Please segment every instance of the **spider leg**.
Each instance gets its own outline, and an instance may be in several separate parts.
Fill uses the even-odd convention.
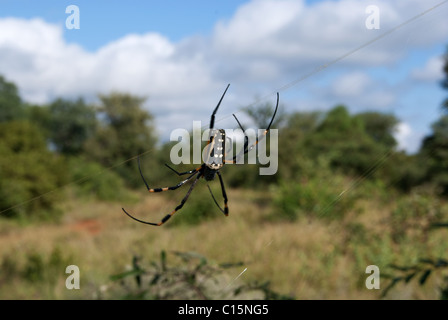
[[[127,215],[134,220],[135,220],[141,223],[156,226],[160,226],[162,225],[174,215],[177,211],[181,209],[188,199],[191,193],[199,179],[202,175],[200,173],[193,182],[188,191],[184,197],[181,202],[173,211],[168,214],[158,223],[146,222],[148,221],[141,220],[134,217],[130,214],[123,208],[122,209],[126,215]],[[194,176],[197,172],[194,173],[194,174],[187,179],[186,179],[184,183]]]
[[[209,129],[211,130],[214,126],[215,118],[215,114],[216,114],[219,107],[228,89],[230,85],[231,84],[228,84],[223,94],[214,110],[211,117],[210,124],[210,125]]]
[[[232,160],[228,160],[225,162],[230,163],[236,163],[239,158],[250,151],[266,136],[269,131],[277,112],[279,104],[279,94],[277,91],[277,99],[276,106],[274,112],[274,113],[268,126],[265,130],[262,137],[259,140],[257,136],[255,143],[248,147],[248,139],[246,135],[245,136],[244,148],[236,155],[234,156]],[[245,131],[241,124],[235,115],[233,113],[233,115],[237,122],[240,128],[245,132]]]
[[[209,185],[207,183],[207,186],[214,201],[218,208],[219,208],[227,217],[229,212],[227,203],[228,201],[228,200],[222,177],[219,171],[216,172],[219,178],[221,187],[222,195],[224,199],[224,209],[221,208],[217,202]]]
[[[240,159],[242,155],[250,151],[247,149],[249,142],[248,138],[246,134],[244,134],[244,145],[242,150],[230,160],[225,160],[226,163],[236,163],[238,158],[239,159]],[[236,114],[232,114],[235,119],[237,122],[243,133],[245,133],[245,130],[235,115]]]
[[[194,175],[198,173],[201,168],[202,167],[195,169],[188,172],[180,173],[182,174],[193,173],[188,178],[184,180],[177,184],[178,185],[168,187],[160,188],[150,188],[143,175],[141,170],[140,161],[140,157],[138,157],[138,166],[141,177],[146,187],[149,192],[161,192],[170,190],[174,190],[180,187],[190,180]],[[168,166],[171,169],[180,175],[177,171]]]
[[[171,167],[167,164],[165,164],[165,166],[172,170],[174,172],[178,175],[181,176],[181,175],[190,174],[198,171],[203,167],[201,166],[195,169],[189,170],[191,171],[179,172]]]

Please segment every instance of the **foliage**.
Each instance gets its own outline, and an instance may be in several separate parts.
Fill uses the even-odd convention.
[[[16,216],[37,218],[42,217],[54,217],[58,215],[57,205],[63,198],[63,194],[59,193],[57,197],[47,193],[56,190],[66,182],[65,166],[60,158],[48,151],[43,137],[37,127],[27,121],[0,123],[0,176],[0,210],[6,210],[3,216]]]
[[[440,188],[443,194],[448,195],[448,115],[444,115],[432,125],[433,132],[432,135],[426,137],[423,142],[421,150],[421,156],[422,156],[429,160],[428,170],[426,178]]]
[[[270,122],[272,117],[275,110],[275,106],[270,102],[260,105],[255,105],[253,104],[242,108],[242,111],[248,115],[253,120],[258,129],[263,129],[267,128],[267,127]],[[276,128],[280,126],[282,122],[284,122],[287,116],[280,104],[276,115],[272,124],[271,128]],[[244,125],[242,126],[247,129]]]
[[[433,193],[427,192],[419,192],[415,190],[407,197],[398,200],[394,209],[392,210],[389,223],[391,228],[392,239],[397,242],[409,241],[410,238],[419,240],[425,242],[433,224],[448,214],[448,210],[443,204]]]
[[[31,252],[26,255],[26,260],[24,265],[20,271],[25,279],[31,282],[50,282],[54,283],[57,278],[53,276],[59,273],[62,277],[64,274],[63,272],[68,264],[69,266],[70,257],[64,256],[63,252],[59,247],[55,247],[46,258],[40,253],[36,252]]]
[[[254,189],[265,187],[268,181],[271,180],[269,176],[260,176],[259,170],[260,166],[255,164],[248,164],[247,162],[243,164],[226,164],[222,172],[223,177],[226,187],[242,187]]]
[[[313,160],[323,155],[327,156],[331,168],[335,169],[337,168],[348,174],[357,174],[362,175],[370,169],[372,162],[378,155],[384,153],[384,147],[374,141],[365,130],[365,126],[361,118],[354,117],[350,115],[344,106],[337,106],[326,114],[326,116],[313,133],[305,137],[304,146],[307,153]]]
[[[420,151],[420,156],[429,162],[428,167],[427,165],[428,170],[424,179],[431,182],[438,187],[443,195],[448,196],[448,113],[448,97],[442,102],[442,109],[444,113],[440,118],[432,124],[432,133],[424,138],[422,144]],[[444,73],[444,78],[441,83],[441,84],[444,89],[448,89],[448,46],[444,56],[444,65],[443,69]]]
[[[112,171],[106,169],[97,163],[80,158],[70,157],[68,161],[70,180],[76,183],[75,188],[78,196],[87,197],[94,197],[97,199],[107,201],[122,201],[130,198],[130,194],[125,185],[124,179]]]
[[[420,286],[424,285],[432,274],[437,273],[441,273],[445,270],[448,270],[448,260],[440,258],[433,260],[435,259],[421,258],[417,264],[406,266],[390,265],[390,268],[394,270],[397,274],[382,274],[381,276],[387,279],[391,279],[390,282],[382,292],[382,297],[386,297],[389,291],[399,283],[409,284],[412,279],[418,278],[418,282]],[[443,286],[439,287],[440,300],[448,300],[448,276],[444,276],[443,280],[444,282]]]
[[[96,113],[92,106],[86,105],[82,98],[72,101],[59,98],[49,105],[48,109],[51,116],[48,122],[48,129],[50,133],[50,139],[56,150],[64,154],[73,155],[79,154],[83,151],[85,142],[93,136],[97,124]]]
[[[142,109],[142,104],[145,99],[126,94],[115,92],[109,95],[100,95],[101,105],[98,109],[100,113],[101,123],[93,137],[86,142],[85,150],[87,155],[90,159],[98,162],[107,168],[121,163],[117,168],[117,173],[126,178],[138,173],[137,161],[129,161],[136,158],[136,156],[154,148],[156,140],[153,132],[152,123],[152,115],[148,112]]]
[[[207,220],[212,219],[220,215],[224,216],[214,202],[205,182],[206,181],[198,181],[193,192],[191,194],[186,205],[177,213],[167,226],[188,225],[195,225]],[[210,183],[212,190],[214,196],[219,205],[223,208],[223,200],[221,191],[218,180]],[[184,190],[171,195],[171,198],[176,207],[185,195],[190,185],[184,186]]]
[[[0,265],[0,284],[4,290],[15,290],[19,281],[23,281],[22,285],[32,298],[41,297],[48,299],[54,299],[59,286],[62,280],[66,278],[65,269],[73,261],[73,257],[67,253],[58,246],[56,246],[50,252],[46,253],[32,249],[27,249],[24,253],[22,257],[16,253],[3,256]]]
[[[355,114],[354,118],[362,121],[364,125],[364,129],[367,134],[378,144],[382,145],[389,149],[396,147],[397,143],[393,135],[395,128],[398,123],[398,119],[394,115],[388,114],[384,114],[377,112],[364,112],[364,113]]]
[[[118,293],[122,299],[147,299],[156,300],[181,299],[292,299],[292,297],[282,295],[270,290],[269,282],[245,284],[231,278],[225,271],[228,269],[243,266],[243,262],[213,264],[200,254],[192,252],[171,252],[182,260],[182,264],[175,266],[169,266],[166,252],[161,250],[159,262],[152,262],[149,266],[141,267],[141,258],[134,256],[132,260],[132,269],[112,276],[110,280],[121,283],[121,288],[112,293],[114,298]]]
[[[21,120],[24,116],[24,107],[22,103],[16,86],[14,83],[6,81],[4,77],[0,75],[0,123],[5,122],[16,120]]]
[[[395,287],[398,283],[403,283],[408,284],[413,278],[419,278],[418,282],[421,286],[426,283],[430,275],[437,273],[443,278],[443,285],[439,287],[440,300],[448,300],[448,277],[444,271],[448,270],[448,260],[443,257],[436,258],[419,258],[418,263],[409,265],[401,265],[392,264],[388,266],[396,273],[394,274],[384,274],[381,276],[391,280],[382,293],[382,297],[387,296],[390,290]],[[419,240],[424,243],[428,242],[427,233],[430,231],[448,227],[448,223],[437,221],[439,219],[446,218],[447,212],[439,203],[435,204],[430,203],[432,199],[416,198],[411,199],[413,203],[402,211],[393,213],[392,218],[399,217],[400,221],[396,222],[402,226],[395,228],[402,234],[408,230],[410,226],[418,230],[423,229],[424,238]],[[410,216],[406,214],[409,209],[411,212]],[[418,221],[424,220],[424,224]]]
[[[317,163],[308,159],[302,158],[301,165],[303,174],[301,178],[297,180],[282,180],[275,189],[273,202],[275,210],[272,215],[277,219],[284,219],[293,221],[302,216],[312,217],[310,216],[338,219],[342,218],[347,213],[354,208],[356,196],[351,192],[345,192],[349,186],[345,180],[343,175],[335,174],[330,168],[323,158]]]
[[[409,155],[400,151],[394,152],[390,151],[378,158],[379,165],[376,176],[386,184],[396,189],[406,193],[410,192],[415,188],[424,184],[427,171],[427,161],[419,155]]]
[[[448,46],[447,49],[444,55],[444,62],[443,71],[445,76],[441,83],[441,84],[444,89],[448,89]],[[447,113],[448,111],[448,98],[447,98],[443,101],[442,105],[443,111],[444,109]]]

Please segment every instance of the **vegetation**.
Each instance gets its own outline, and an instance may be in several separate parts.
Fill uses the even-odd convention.
[[[350,114],[346,106],[338,105],[326,112],[281,112],[273,127],[279,129],[279,167],[276,176],[260,176],[256,165],[227,165],[222,172],[228,189],[230,217],[226,218],[216,207],[204,183],[199,183],[188,202],[164,228],[149,228],[127,218],[120,210],[123,205],[137,216],[157,221],[175,208],[185,194],[186,188],[161,194],[148,195],[138,173],[136,157],[141,154],[142,169],[160,186],[172,185],[180,178],[163,165],[169,162],[170,143],[157,145],[152,113],[143,107],[144,98],[116,92],[100,96],[100,105],[90,105],[81,98],[73,100],[59,98],[47,105],[28,105],[20,98],[16,85],[0,76],[0,276],[1,298],[201,298],[238,297],[249,290],[262,298],[447,298],[447,230],[432,231],[435,226],[445,226],[448,219],[448,119],[446,100],[442,104],[443,115],[432,125],[432,133],[424,139],[418,153],[410,155],[396,149],[394,130],[399,121],[394,115],[375,112]],[[82,272],[82,291],[68,291],[64,285],[64,265],[77,264]],[[382,294],[365,288],[365,267],[374,263],[383,271]],[[263,105],[243,108],[260,128],[267,124],[273,106]],[[244,267],[248,269],[237,283],[231,282],[238,274],[222,265]],[[168,267],[166,251],[180,258],[175,266]],[[219,203],[221,194],[219,184],[212,182],[210,186]],[[446,79],[441,83],[446,89],[448,78],[448,57],[445,64]],[[211,290],[205,283],[217,285]]]
[[[182,266],[168,266],[166,251],[161,251],[160,256],[160,262],[152,262],[150,266],[142,267],[140,257],[133,256],[131,270],[111,276],[111,281],[120,283],[111,285],[101,298],[114,298],[121,294],[123,299],[155,299],[159,300],[176,299],[291,299],[293,298],[281,295],[271,290],[269,282],[261,283],[252,283],[246,284],[231,278],[224,272],[228,269],[244,266],[243,262],[231,263],[211,263],[202,255],[192,252],[175,252],[171,253],[183,261]]]

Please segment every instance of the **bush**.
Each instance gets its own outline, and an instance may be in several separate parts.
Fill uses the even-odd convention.
[[[432,224],[446,216],[447,212],[447,209],[439,199],[429,192],[424,190],[416,190],[409,195],[399,200],[395,208],[391,213],[390,220],[390,225],[392,229],[392,237],[395,242],[399,242],[406,239],[410,235],[416,236],[423,240],[426,238]]]
[[[127,299],[148,299],[157,300],[180,299],[188,300],[211,299],[295,299],[293,297],[277,293],[272,290],[268,281],[261,283],[256,282],[247,284],[238,279],[231,278],[226,269],[244,266],[242,262],[231,263],[211,263],[206,257],[194,252],[172,252],[172,255],[181,259],[182,263],[175,266],[168,264],[166,251],[162,251],[160,255],[160,261],[152,261],[150,265],[143,265],[141,257],[134,256],[132,260],[132,269],[109,277],[112,282],[99,298],[114,299],[118,298]]]
[[[111,170],[106,169],[97,163],[84,160],[81,158],[69,158],[68,162],[71,179],[76,185],[76,191],[79,196],[92,196],[99,200],[110,201],[115,201],[126,200],[130,198],[130,192],[126,189],[125,184],[122,178]]]
[[[9,217],[55,218],[59,216],[60,212],[57,208],[57,204],[65,198],[61,191],[55,194],[66,181],[65,165],[61,158],[48,151],[43,137],[38,127],[26,121],[0,124],[0,211],[4,211],[3,215]]]
[[[308,171],[298,180],[293,180],[282,179],[276,188],[274,188],[275,193],[273,203],[275,208],[274,217],[291,221],[295,220],[301,216],[312,216],[341,219],[348,211],[354,208],[356,195],[351,190],[347,191],[348,186],[343,175],[333,173],[322,160],[321,166],[310,167]]]
[[[200,180],[196,185],[188,200],[181,210],[179,210],[167,225],[174,226],[182,224],[195,225],[200,223],[206,220],[214,218],[220,215],[224,216],[214,202],[212,197],[203,179]],[[212,190],[216,200],[221,208],[224,208],[222,194],[220,188],[216,188],[212,182],[213,187]],[[190,185],[183,186],[183,192],[179,192],[175,193],[177,196],[172,195],[172,199],[176,202],[175,206],[177,206],[185,195]],[[218,181],[215,182],[219,185]]]

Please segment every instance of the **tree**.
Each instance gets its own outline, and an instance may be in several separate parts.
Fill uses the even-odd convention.
[[[3,216],[20,216],[25,217],[48,216],[55,213],[57,203],[63,198],[60,193],[42,196],[48,192],[56,190],[65,183],[65,168],[63,162],[48,150],[40,128],[27,121],[12,121],[0,124],[0,211],[5,210]]]
[[[443,70],[445,74],[445,78],[443,79],[441,83],[442,87],[448,90],[448,48],[447,46],[447,50],[444,56],[444,65]],[[446,111],[448,112],[448,98],[447,98],[443,101],[442,106],[442,108]]]
[[[448,115],[444,115],[432,125],[432,135],[426,137],[423,141],[420,153],[425,157],[429,159],[427,178],[441,188],[443,193],[448,195]]]
[[[279,177],[289,179],[302,177],[306,166],[302,165],[306,162],[305,158],[309,159],[309,154],[305,144],[305,142],[309,136],[313,134],[321,122],[323,115],[321,112],[295,112],[288,115],[285,124],[279,131],[279,148],[279,161],[282,165],[279,168]]]
[[[323,120],[317,127],[314,132],[306,137],[304,144],[308,154],[313,160],[323,156],[329,159],[330,166],[334,169],[339,169],[346,173],[363,175],[372,167],[372,160],[378,157],[385,152],[385,148],[381,145],[376,143],[372,137],[367,133],[364,123],[360,117],[351,116],[345,106],[339,105],[328,112]]]
[[[260,105],[252,105],[242,108],[242,111],[248,115],[254,121],[256,126],[260,129],[265,129],[268,125],[274,112],[275,103],[274,105],[270,102]],[[279,107],[276,116],[272,124],[272,128],[277,128],[285,119],[286,115],[280,105]]]
[[[100,95],[101,104],[98,108],[100,123],[93,137],[86,142],[86,152],[87,156],[107,167],[113,166],[124,162],[124,165],[117,167],[118,173],[129,181],[129,177],[137,177],[138,170],[136,161],[129,161],[138,155],[148,151],[155,147],[156,139],[152,123],[153,117],[149,112],[143,109],[142,105],[145,99],[122,93],[115,92],[109,95]],[[130,184],[137,185],[141,185],[139,179],[134,179]]]
[[[424,138],[420,151],[420,155],[428,160],[428,166],[427,179],[437,185],[441,190],[443,194],[448,195],[448,114],[446,114],[441,116],[441,118],[432,124],[432,134]],[[448,49],[444,56],[445,61],[444,68],[445,78],[441,84],[443,88],[448,89]],[[448,113],[448,98],[444,100],[442,107]]]
[[[0,75],[0,123],[19,119],[23,118],[24,114],[24,108],[22,104],[21,99],[18,93],[18,90],[15,84],[11,82],[7,82],[4,77]]]
[[[49,105],[49,111],[50,117],[48,125],[50,140],[56,148],[56,150],[64,154],[71,155],[80,154],[84,147],[85,142],[94,134],[97,123],[96,117],[96,113],[93,107],[86,104],[82,98],[73,101],[62,99],[58,99]]]
[[[377,112],[363,112],[365,113],[360,113],[355,116],[355,119],[360,119],[364,124],[365,130],[368,135],[376,142],[388,148],[392,148],[396,147],[397,143],[393,135],[395,128],[399,121],[394,115],[388,114],[384,114]]]

